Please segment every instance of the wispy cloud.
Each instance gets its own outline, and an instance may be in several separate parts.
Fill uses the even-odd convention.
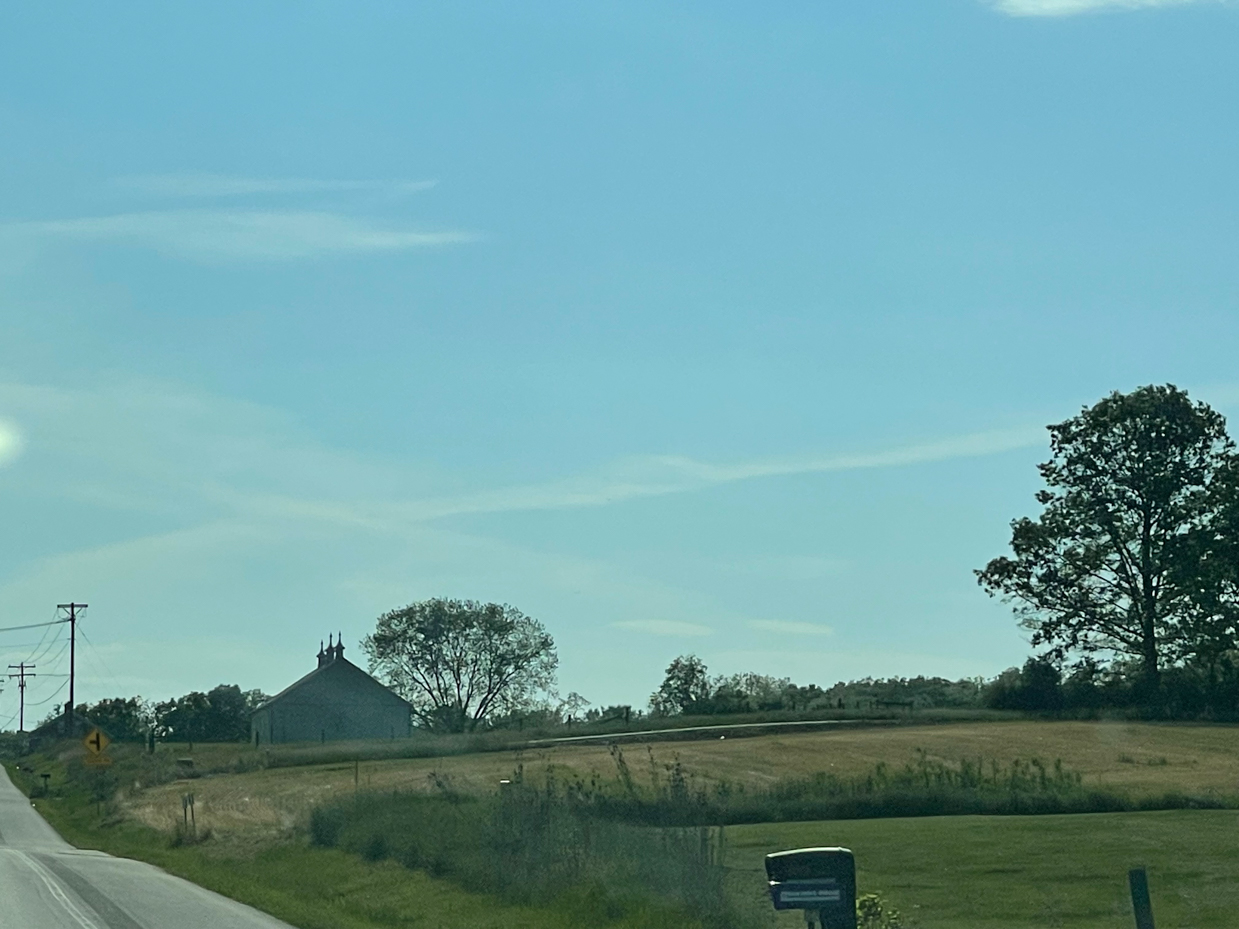
[[[779,620],[752,620],[746,624],[754,630],[782,635],[807,635],[822,636],[834,634],[834,629],[828,625],[808,622],[787,621]]]
[[[873,452],[716,464],[682,456],[643,456],[624,459],[598,472],[557,481],[513,487],[455,497],[421,501],[406,517],[432,518],[464,514],[600,506],[646,497],[685,492],[754,479],[916,465],[982,456],[1046,444],[1045,428],[1030,426],[1016,429],[985,431]]]
[[[238,512],[259,509],[271,516],[370,526],[375,529],[458,516],[601,507],[638,499],[689,492],[755,479],[915,465],[990,455],[1047,443],[1043,426],[982,432],[931,442],[908,445],[877,452],[778,460],[716,464],[679,456],[641,456],[624,459],[598,471],[553,481],[445,496],[425,495],[412,499],[349,503],[326,502],[272,493],[251,493],[216,485],[206,491]],[[802,564],[798,577],[811,573],[815,577],[847,568],[845,562]]]
[[[169,498],[183,502],[190,487],[194,498],[218,513],[262,513],[265,517],[384,530],[461,515],[597,507],[654,496],[697,491],[731,483],[773,477],[895,467],[971,458],[1042,445],[1047,441],[1042,426],[980,432],[871,452],[715,464],[685,457],[642,456],[625,459],[594,472],[537,483],[451,494],[441,492],[442,480],[429,474],[423,479],[408,469],[379,468],[330,449],[311,448],[286,416],[268,408],[175,392],[164,385],[144,384],[87,393],[0,383],[0,400],[11,409],[45,419],[73,415],[62,427],[64,435],[91,435],[92,466],[85,471],[115,493],[133,493],[136,499],[150,499],[154,485],[166,486]],[[761,558],[732,569],[782,577],[815,578],[846,571],[848,562],[825,556],[786,555]],[[309,454],[322,481],[306,484],[292,479]],[[185,459],[168,460],[168,446],[194,449]],[[366,495],[340,494],[341,487],[368,487]],[[20,449],[20,434],[10,425],[8,434]]]
[[[118,186],[156,196],[188,198],[207,198],[270,194],[282,194],[367,191],[395,194],[409,194],[428,189],[436,185],[435,180],[338,180],[303,178],[264,178],[189,172],[123,177],[112,182]]]
[[[630,565],[575,553],[539,549],[520,539],[491,538],[480,525],[461,527],[439,520],[443,515],[536,507],[597,506],[641,494],[678,492],[765,475],[917,463],[1043,442],[1040,430],[980,434],[869,453],[718,465],[681,459],[635,459],[587,476],[503,491],[451,494],[462,478],[426,462],[388,461],[325,446],[305,423],[269,407],[185,391],[173,383],[132,382],[71,389],[0,382],[0,408],[27,433],[24,455],[0,479],[0,502],[30,501],[55,513],[64,507],[93,528],[51,552],[32,552],[0,577],[0,605],[11,615],[33,615],[66,594],[106,606],[121,637],[159,642],[205,627],[246,640],[265,660],[252,678],[257,686],[279,687],[300,673],[301,658],[288,647],[310,628],[345,630],[351,642],[381,610],[429,595],[456,594],[518,603],[555,627],[565,655],[574,654],[571,687],[615,703],[624,697],[608,673],[616,663],[636,664],[689,643],[732,649],[780,641],[814,649],[833,641],[809,611],[775,620],[744,613],[711,586],[647,576]],[[215,683],[216,664],[198,666],[194,653],[169,646],[164,667],[146,668],[136,659],[115,664],[128,689],[161,696]],[[817,577],[834,570],[832,558],[779,556],[755,570]],[[168,632],[165,605],[173,596],[182,604],[177,632]],[[851,676],[882,668],[876,657],[847,671]],[[746,655],[719,665],[749,670],[757,659]]]
[[[671,620],[649,619],[645,620],[631,620],[615,622],[611,625],[617,628],[646,633],[659,636],[672,637],[698,637],[712,635],[714,630],[708,626],[695,623]]]
[[[0,419],[0,465],[4,465],[17,457],[20,453],[23,445],[21,436],[15,425]]]
[[[1225,2],[1225,0],[998,0],[993,5],[998,11],[1014,16],[1062,17],[1087,13],[1129,11],[1196,4]]]
[[[392,252],[464,243],[477,240],[477,235],[456,231],[419,231],[328,212],[294,211],[250,211],[178,210],[7,224],[1,230],[69,240],[128,243],[194,261],[287,260],[319,256]]]

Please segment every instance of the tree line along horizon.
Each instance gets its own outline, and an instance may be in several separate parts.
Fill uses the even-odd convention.
[[[1044,712],[1122,710],[1157,716],[1232,718],[1239,714],[1239,459],[1222,415],[1169,383],[1113,393],[1070,419],[1049,426],[1051,459],[1037,466],[1045,487],[1036,494],[1041,514],[1011,521],[1011,555],[997,557],[974,573],[982,590],[1009,603],[1037,653],[992,679],[866,678],[823,688],[756,673],[710,676],[703,660],[692,654],[674,658],[647,708],[651,717],[867,708],[888,703],[916,707],[1007,709]],[[456,732],[630,719],[643,713],[627,705],[594,708],[576,692],[560,698],[555,687],[558,659],[553,639],[540,622],[510,605],[434,597],[383,614],[361,644],[372,674],[410,701],[416,726],[429,731]],[[77,708],[117,739],[155,737],[170,741],[238,741],[248,739],[248,716],[268,696],[223,685],[152,705],[139,698],[116,698]]]

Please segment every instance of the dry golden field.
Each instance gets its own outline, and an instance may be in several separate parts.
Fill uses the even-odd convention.
[[[636,780],[648,782],[652,772],[678,760],[698,782],[725,780],[753,786],[813,772],[861,773],[880,761],[896,767],[912,759],[918,748],[945,762],[981,758],[1008,762],[1017,758],[1058,759],[1084,776],[1085,782],[1151,793],[1170,790],[1239,794],[1239,726],[1100,721],[1006,721],[911,725],[751,737],[623,745],[624,757]],[[560,773],[614,779],[617,770],[606,746],[571,744],[554,747],[423,759],[406,759],[268,769],[182,781],[133,792],[126,802],[128,814],[159,829],[170,829],[182,813],[181,794],[194,792],[198,822],[222,838],[257,840],[290,830],[315,802],[355,789],[431,790],[435,778],[467,791],[489,790],[522,763],[528,776],[540,778],[548,766]]]

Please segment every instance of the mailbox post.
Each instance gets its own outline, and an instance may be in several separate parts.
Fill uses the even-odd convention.
[[[837,847],[815,847],[778,852],[766,855],[765,862],[772,902],[776,910],[803,909],[808,929],[857,929],[855,902],[856,889],[854,856],[850,850]]]

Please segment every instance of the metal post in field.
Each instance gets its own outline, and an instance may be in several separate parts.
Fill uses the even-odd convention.
[[[1148,884],[1147,873],[1144,868],[1137,868],[1129,871],[1129,883],[1136,923],[1136,929],[1155,929]]]

